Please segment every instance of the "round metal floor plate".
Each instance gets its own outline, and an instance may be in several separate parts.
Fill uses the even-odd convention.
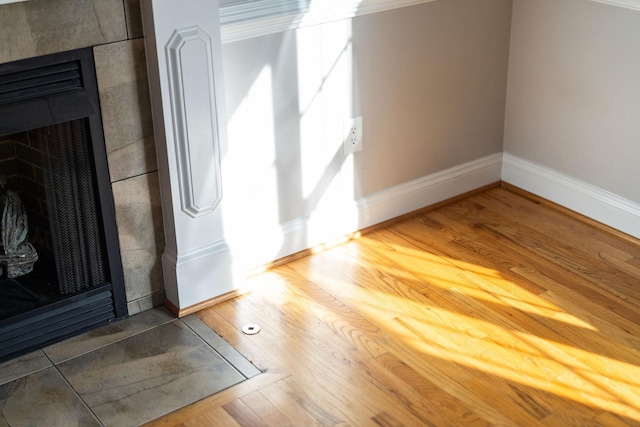
[[[254,335],[260,332],[261,329],[259,325],[255,324],[247,324],[242,327],[243,334],[244,333],[248,335]]]

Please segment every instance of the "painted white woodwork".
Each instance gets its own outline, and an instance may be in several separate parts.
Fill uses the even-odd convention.
[[[221,73],[221,42],[217,0],[143,0],[141,4],[143,19],[160,181],[166,245],[162,259],[166,293],[170,302],[181,309],[232,291],[234,287],[230,252],[224,238],[221,207],[222,195],[220,155],[225,138],[223,112],[223,83]]]
[[[267,0],[251,1],[242,0],[238,1],[223,1],[220,10],[220,16],[222,27],[222,42],[227,43],[276,33],[289,30],[293,30],[312,25],[316,25],[369,14],[431,2],[437,0],[323,0],[319,1],[301,0]],[[636,10],[640,10],[640,0],[588,0],[615,6]]]
[[[533,163],[504,152],[502,166],[502,180],[602,223],[640,239],[640,205],[609,192],[551,169]]]
[[[357,231],[457,196],[484,186],[499,182],[501,178],[502,153],[498,153],[474,160],[410,181],[380,191],[357,199],[354,204],[354,217],[357,218],[356,225],[350,228],[340,221],[324,222],[321,236],[314,232],[314,217],[303,216],[280,224],[278,231],[283,243],[279,253],[275,254],[276,259],[313,247],[340,240],[345,236]],[[268,263],[274,259],[263,259],[262,263]],[[343,206],[338,209],[345,210]]]
[[[382,11],[393,3],[387,0],[374,1],[314,2],[316,9],[300,14],[269,15],[239,18],[234,22],[228,21],[220,28],[217,0],[142,0],[142,8],[164,217],[166,246],[162,259],[167,298],[179,309],[184,309],[235,290],[240,286],[241,277],[235,276],[232,267],[244,254],[236,250],[232,234],[225,235],[223,209],[227,209],[227,224],[239,211],[229,212],[235,194],[228,188],[230,169],[221,170],[221,161],[228,162],[232,147],[226,147],[221,68],[221,43],[347,18],[369,11]],[[475,160],[353,200],[349,206],[337,206],[335,210],[349,209],[343,217],[356,218],[353,222],[328,221],[329,216],[305,214],[283,222],[277,217],[267,224],[275,229],[249,236],[259,240],[268,240],[271,236],[276,244],[274,252],[264,253],[272,258],[261,259],[262,251],[255,259],[265,263],[361,229],[497,181],[503,180],[640,238],[640,206],[597,188],[507,154],[499,153]],[[394,2],[402,7],[427,1]],[[242,234],[247,234],[243,228],[250,221],[240,221]],[[258,214],[264,208],[256,203]]]
[[[366,196],[357,201],[360,223],[367,227],[454,197],[487,185],[499,182],[501,178],[501,169],[502,153],[497,153],[452,167]]]
[[[640,10],[640,0],[591,0],[601,3],[603,3],[619,7],[627,8],[629,9]]]
[[[214,211],[222,197],[220,170],[219,141],[215,134],[216,130],[215,92],[213,86],[214,78],[211,38],[197,26],[175,30],[166,47],[170,96],[174,125],[177,167],[181,201],[183,211],[194,217]],[[209,140],[213,143],[202,143]]]
[[[299,0],[262,0],[254,1],[222,2],[220,17],[222,25],[222,39],[224,43],[242,40],[310,26],[322,24],[368,14],[376,13],[431,2],[436,0]]]

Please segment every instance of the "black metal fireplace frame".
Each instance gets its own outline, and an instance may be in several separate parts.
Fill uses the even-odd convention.
[[[90,132],[98,198],[101,208],[100,218],[106,245],[106,257],[110,282],[61,298],[53,303],[29,312],[0,321],[0,362],[62,340],[66,338],[128,316],[120,249],[116,223],[114,202],[109,175],[93,53],[90,47],[0,65],[0,136],[12,134],[79,119],[85,119]],[[46,89],[44,95],[34,96],[29,88],[24,89],[12,87],[14,78],[2,80],[2,76],[13,75],[20,72],[28,72],[35,76],[35,81],[41,81]],[[70,63],[75,72],[61,73],[72,76],[65,81],[49,81],[46,69],[63,67]]]

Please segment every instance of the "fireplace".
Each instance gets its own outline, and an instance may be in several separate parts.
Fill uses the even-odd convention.
[[[0,204],[2,245],[0,252],[0,362],[127,316],[127,308],[118,236],[115,222],[114,205],[107,165],[92,49],[79,49],[0,65]]]

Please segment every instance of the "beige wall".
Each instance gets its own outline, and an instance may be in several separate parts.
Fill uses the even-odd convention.
[[[258,265],[359,229],[423,206],[448,191],[427,188],[412,197],[419,202],[409,208],[391,197],[396,187],[502,152],[511,11],[511,0],[448,0],[432,2],[286,32],[223,44],[223,62],[228,125],[228,146],[222,150],[226,238],[238,258],[245,258],[248,265]],[[342,119],[359,116],[363,117],[364,149],[348,157],[342,151]],[[376,198],[376,211],[367,210],[371,199]]]
[[[337,170],[345,160],[340,152],[340,128],[342,117],[362,116],[364,121],[364,149],[355,155],[355,197],[362,197],[502,150],[511,4],[510,0],[490,0],[480,1],[446,0],[364,16],[350,20],[299,31],[292,31],[223,45],[227,108],[230,119],[229,147],[242,146],[246,153],[275,152],[282,221],[309,214],[313,207],[304,196],[305,190],[300,187],[305,173],[305,144],[314,144],[326,147],[315,159],[325,171]],[[256,107],[252,114],[242,112],[260,91],[267,91],[273,100]],[[346,55],[351,68],[341,96],[334,94]],[[258,185],[267,179],[248,161],[244,176]],[[245,130],[263,125],[264,131],[251,141]],[[322,136],[314,142],[309,142],[308,128],[315,127]],[[259,88],[266,69],[269,74],[267,87]]]
[[[640,12],[584,0],[514,0],[513,11],[504,151],[613,193],[636,203],[640,202],[640,182],[638,173],[640,160]]]

